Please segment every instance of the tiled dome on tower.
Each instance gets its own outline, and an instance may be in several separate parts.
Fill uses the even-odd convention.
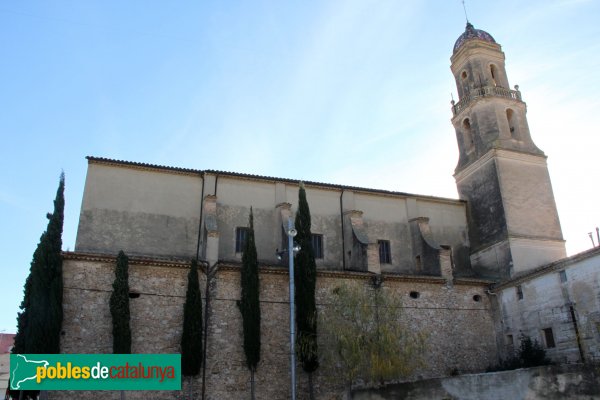
[[[461,46],[467,41],[472,39],[476,39],[485,41],[496,44],[496,42],[492,36],[487,32],[479,29],[475,29],[473,25],[469,21],[467,23],[465,31],[456,41],[453,49],[453,53],[456,53]]]

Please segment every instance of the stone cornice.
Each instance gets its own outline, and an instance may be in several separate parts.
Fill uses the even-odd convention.
[[[187,260],[168,260],[157,258],[133,256],[128,256],[130,265],[138,265],[152,267],[161,267],[189,269],[191,261]],[[443,277],[415,275],[387,274],[385,273],[381,275],[384,281],[388,281],[422,283],[445,285],[448,281]],[[116,263],[116,255],[110,255],[94,253],[74,252],[62,252],[63,260],[85,261],[101,263]],[[317,276],[323,278],[350,279],[355,279],[368,280],[372,279],[377,275],[367,272],[332,270],[317,270]],[[288,267],[264,264],[258,268],[262,274],[284,275],[288,275]],[[464,285],[487,286],[491,285],[493,281],[471,278],[457,278],[452,283],[456,285]],[[223,261],[219,261],[216,267],[218,271],[233,271],[238,272],[241,268],[241,262]],[[203,261],[199,261],[199,266],[202,271],[206,271],[207,263]]]
[[[451,68],[454,73],[463,67],[469,57],[471,57],[475,55],[484,54],[492,58],[496,58],[498,60],[505,61],[505,55],[499,43],[490,43],[484,40],[475,39],[471,39],[463,43],[463,44],[451,57]]]
[[[190,267],[192,261],[183,259],[169,260],[157,258],[134,256],[128,256],[130,266],[131,265],[156,266],[157,267],[184,268],[186,269]],[[103,263],[116,263],[116,255],[111,255],[95,253],[73,252],[62,252],[63,260],[87,261]],[[198,265],[201,269],[205,268],[207,264],[199,260]]]
[[[493,147],[477,160],[471,164],[454,174],[457,183],[466,178],[491,160],[496,159],[506,159],[519,161],[537,165],[547,166],[546,162],[547,156],[543,155],[539,155],[513,150],[502,149]]]

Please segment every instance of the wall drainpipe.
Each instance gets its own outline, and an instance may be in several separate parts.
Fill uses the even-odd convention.
[[[206,280],[205,303],[204,326],[204,334],[202,372],[202,392],[201,396],[202,400],[205,400],[206,386],[206,365],[207,355],[208,333],[209,318],[210,302],[211,298],[210,293],[210,288],[214,277],[216,276],[218,261],[211,266],[208,261],[206,265]],[[215,180],[214,191],[213,193],[216,198],[217,195],[217,187],[219,175],[217,173]]]
[[[583,363],[585,363],[585,358],[582,344],[577,321],[574,308],[573,303],[569,303],[569,308],[575,333],[581,361]]]
[[[341,226],[341,230],[342,252],[342,266],[343,270],[346,270],[345,248],[345,244],[344,223],[343,206],[343,202],[342,198],[344,193],[344,189],[342,189],[341,192],[339,201],[340,203],[340,208]]]
[[[202,186],[200,204],[199,224],[198,231],[198,236],[196,252],[196,259],[199,259],[200,253],[200,246],[202,235],[202,229],[203,207],[204,190],[205,186],[205,174],[206,173],[202,172]]]

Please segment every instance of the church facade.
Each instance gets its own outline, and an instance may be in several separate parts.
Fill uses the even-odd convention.
[[[459,372],[479,372],[508,355],[517,344],[519,333],[547,336],[548,329],[524,316],[524,308],[546,309],[541,297],[529,297],[533,303],[526,307],[511,295],[517,286],[534,287],[535,278],[561,270],[556,263],[559,259],[573,272],[583,262],[590,280],[589,324],[578,329],[589,331],[588,349],[575,352],[577,340],[565,333],[561,351],[550,354],[558,360],[575,360],[583,352],[599,352],[600,332],[594,337],[594,317],[600,309],[597,252],[564,261],[566,253],[544,153],[533,142],[526,120],[526,105],[518,88],[510,89],[502,49],[490,34],[469,24],[452,49],[451,65],[460,99],[451,105],[460,158],[454,174],[461,200],[315,182],[304,182],[312,218],[312,242],[318,265],[317,300],[319,310],[327,307],[333,289],[345,282],[355,282],[367,288],[375,284],[402,297],[404,323],[427,337],[421,363],[407,379],[447,376]],[[241,318],[238,308],[241,253],[252,206],[260,270],[263,352],[256,376],[257,398],[286,398],[289,394],[287,317],[287,261],[278,259],[276,251],[287,246],[286,221],[295,214],[299,182],[294,180],[221,171],[184,169],[88,156],[88,169],[75,250],[64,254],[65,295],[62,351],[67,353],[112,352],[109,300],[116,253],[123,249],[131,258],[130,275],[133,352],[179,353],[186,276],[191,258],[202,261],[206,308],[208,312],[204,375],[194,381],[194,391],[204,390],[210,399],[247,397],[249,377],[243,358]],[[335,398],[344,382],[332,382],[322,368],[317,371],[316,387],[319,398]],[[566,332],[580,316],[572,300],[559,304]],[[299,398],[305,398],[307,378],[299,371]],[[158,396],[178,398],[176,393]],[[572,283],[578,273],[570,273]]]

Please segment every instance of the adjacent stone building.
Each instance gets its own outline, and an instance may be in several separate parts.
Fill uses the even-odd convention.
[[[544,346],[550,358],[558,362],[596,362],[600,360],[600,248],[596,247],[585,252],[566,258],[518,275],[507,281],[495,285],[492,293],[499,303],[497,334],[498,346],[502,354],[508,355],[513,352],[520,335],[526,335],[536,340]]]
[[[421,364],[408,379],[442,377],[461,372],[478,372],[508,355],[520,332],[533,336],[553,330],[559,348],[548,353],[576,361],[579,347],[564,327],[578,319],[584,352],[599,352],[598,321],[599,302],[597,252],[560,261],[566,254],[544,154],[533,142],[527,125],[526,108],[520,91],[509,87],[503,52],[491,35],[470,25],[455,43],[451,61],[460,99],[451,105],[460,155],[455,176],[461,200],[305,181],[312,218],[313,247],[318,264],[317,301],[319,309],[326,308],[334,288],[345,282],[355,282],[370,291],[374,281],[387,293],[394,293],[403,299],[403,322],[416,332],[424,332],[427,338]],[[108,307],[116,253],[121,249],[131,256],[130,278],[133,352],[179,352],[187,269],[195,256],[202,262],[206,306],[208,312],[206,370],[194,383],[194,391],[204,390],[209,399],[246,399],[250,377],[243,359],[241,318],[238,308],[241,255],[250,208],[254,209],[254,224],[260,269],[263,351],[257,374],[257,397],[265,400],[289,397],[288,348],[287,260],[277,260],[276,251],[287,246],[286,225],[296,211],[299,182],[294,180],[221,171],[185,169],[90,157],[75,249],[65,254],[63,352],[111,352],[110,312]],[[319,369],[315,381],[318,398],[336,398],[343,390],[343,384]],[[306,399],[306,376],[299,371],[298,395]],[[566,282],[543,283],[547,274],[559,276],[564,271]],[[522,287],[525,302],[514,301],[514,287]],[[585,301],[581,297],[580,279],[587,281]],[[552,305],[543,297],[556,287]],[[178,393],[161,394],[155,398],[177,398]],[[536,321],[528,317],[530,310],[540,315]]]

